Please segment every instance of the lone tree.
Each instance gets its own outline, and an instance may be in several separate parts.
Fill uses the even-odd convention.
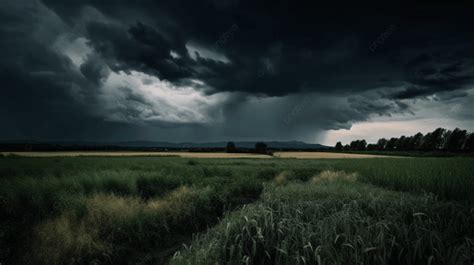
[[[335,146],[335,150],[338,151],[342,151],[343,150],[343,146],[341,142],[337,142]]]
[[[229,153],[235,153],[236,151],[236,147],[234,143],[235,142],[228,142],[226,146],[226,152]]]
[[[257,142],[255,145],[255,152],[258,153],[263,154],[267,154],[267,145],[265,143],[261,142]]]

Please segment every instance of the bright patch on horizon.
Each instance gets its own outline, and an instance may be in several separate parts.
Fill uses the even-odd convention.
[[[376,143],[381,138],[389,139],[393,137],[408,136],[412,136],[419,132],[425,134],[434,130],[439,127],[453,129],[457,127],[462,128],[474,128],[474,122],[467,126],[465,121],[458,121],[446,118],[418,118],[420,119],[402,120],[376,120],[364,122],[354,123],[350,129],[328,130],[321,143],[326,145],[333,146],[340,140],[343,144],[349,144],[352,140],[364,139],[369,143]]]

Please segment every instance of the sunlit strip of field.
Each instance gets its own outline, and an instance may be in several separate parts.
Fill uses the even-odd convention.
[[[367,154],[357,154],[343,153],[321,152],[275,152],[274,155],[275,157],[284,158],[291,158],[314,159],[330,159],[353,158],[374,158],[387,157],[391,157],[393,158],[394,156],[375,155]]]

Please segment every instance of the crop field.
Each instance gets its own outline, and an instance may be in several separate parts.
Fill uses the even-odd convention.
[[[162,156],[170,156],[188,158],[273,158],[269,155],[249,153],[235,153],[213,152],[202,152],[204,153],[196,152],[134,152],[130,151],[126,152],[120,151],[110,151],[106,152],[90,151],[66,151],[62,152],[2,152],[0,154],[6,156],[10,155],[32,157],[57,157],[66,156],[70,157],[85,156]],[[370,158],[393,157],[395,156],[390,156],[366,154],[336,153],[334,152],[275,152],[273,157],[284,158],[322,159],[326,158],[331,159],[354,158]]]
[[[474,257],[474,158],[465,157],[437,158],[304,159],[281,158],[263,159],[241,158],[194,158],[148,156],[40,157],[0,156],[0,264],[473,264]]]

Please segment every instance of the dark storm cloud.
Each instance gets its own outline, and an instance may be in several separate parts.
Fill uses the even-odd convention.
[[[442,51],[437,53],[423,54],[416,58],[407,65],[408,78],[407,80],[411,85],[404,90],[393,95],[394,98],[401,99],[412,98],[422,96],[430,95],[437,92],[450,91],[456,93],[455,90],[470,88],[474,83],[474,52],[470,50],[457,51],[453,49],[448,51]],[[474,43],[469,46],[474,47]],[[462,47],[465,49],[469,47]]]
[[[2,90],[0,120],[13,128],[4,138],[20,135],[45,138],[95,137],[100,132],[77,125],[82,123],[90,128],[103,128],[102,132],[116,131],[116,137],[149,137],[154,133],[160,136],[165,134],[195,139],[199,136],[234,137],[301,138],[325,129],[349,128],[353,122],[366,120],[372,115],[388,116],[413,111],[405,101],[437,94],[440,101],[461,98],[474,83],[474,50],[471,25],[473,21],[469,9],[459,5],[430,5],[418,2],[405,5],[398,2],[344,4],[318,5],[309,2],[232,0],[212,1],[127,1],[71,0],[18,1],[8,0],[0,5],[0,49],[2,56],[0,62]],[[158,102],[132,87],[124,86],[110,87],[106,95],[102,89],[108,77],[122,73],[141,72],[179,86],[191,86],[204,92],[209,96],[224,92],[234,93],[211,113],[222,113],[222,119],[211,125],[177,124],[161,117],[167,113],[153,107],[172,108],[165,101]],[[84,40],[85,46],[91,50],[84,58],[74,59],[77,47],[82,47],[78,39]],[[194,113],[184,108],[177,115],[179,119],[192,120]],[[135,121],[162,118],[149,125]],[[105,102],[116,106],[104,106],[103,97],[109,97]],[[295,109],[300,110],[286,118]],[[68,56],[65,48],[72,49]],[[31,132],[33,126],[38,133]]]
[[[101,57],[95,55],[91,55],[89,56],[88,56],[85,62],[80,66],[80,70],[83,75],[89,80],[95,84],[100,84],[103,80],[107,78],[110,72],[108,68],[106,67],[105,63]]]
[[[111,60],[115,69],[141,69],[154,72],[159,76],[175,83],[187,78],[196,78],[204,81],[217,91],[239,91],[279,96],[304,91],[359,91],[379,86],[405,81],[413,85],[421,85],[427,88],[427,93],[437,90],[440,85],[449,84],[453,90],[461,87],[458,78],[449,78],[444,81],[427,79],[408,73],[414,71],[422,74],[430,69],[403,71],[413,58],[400,58],[400,50],[420,49],[416,52],[423,52],[423,48],[416,47],[416,43],[431,43],[431,49],[436,49],[438,35],[448,36],[452,41],[446,45],[454,45],[464,41],[467,35],[456,33],[462,31],[468,31],[468,12],[460,8],[412,3],[406,6],[395,2],[350,6],[344,9],[328,5],[317,6],[307,3],[294,3],[290,1],[225,1],[217,3],[213,1],[198,2],[180,1],[144,1],[138,2],[118,1],[75,1],[66,5],[63,1],[46,0],[46,4],[64,18],[78,17],[85,6],[92,6],[115,20],[140,22],[124,23],[115,26],[99,23],[90,23],[88,27],[90,44]],[[231,63],[225,64],[201,57],[196,60],[190,59],[184,46],[191,41],[211,49],[213,45],[233,24],[239,27],[232,35],[232,39],[224,45],[219,45],[215,51],[226,56]],[[177,59],[170,56],[171,49],[178,52],[182,58]],[[443,26],[438,26],[439,15],[444,15]],[[447,67],[445,75],[457,70]],[[385,36],[383,43],[377,42],[381,35]],[[371,49],[373,43],[377,43],[377,50]],[[411,94],[407,92],[399,96],[403,97]],[[394,29],[385,35],[387,28]],[[425,29],[434,34],[426,34]]]
[[[190,71],[182,59],[173,59],[170,53],[171,47],[179,51],[183,51],[184,47],[174,46],[152,27],[143,24],[139,22],[127,28],[100,22],[92,22],[87,25],[88,37],[90,45],[108,61],[108,65],[115,71],[123,70],[127,71],[134,70],[139,70],[151,73],[167,80],[174,81],[191,76]]]
[[[90,109],[77,101],[76,97],[88,98],[90,104],[91,103],[89,95],[94,92],[94,86],[85,78],[73,69],[73,64],[69,58],[59,55],[52,47],[57,35],[65,32],[66,26],[62,24],[61,20],[42,5],[34,1],[7,1],[0,4],[1,19],[0,33],[2,37],[0,44],[0,50],[2,54],[0,61],[0,72],[1,90],[0,101],[1,139],[58,139],[67,138],[72,139],[80,136],[84,130],[94,131],[98,127],[108,127],[102,121],[91,116]]]

